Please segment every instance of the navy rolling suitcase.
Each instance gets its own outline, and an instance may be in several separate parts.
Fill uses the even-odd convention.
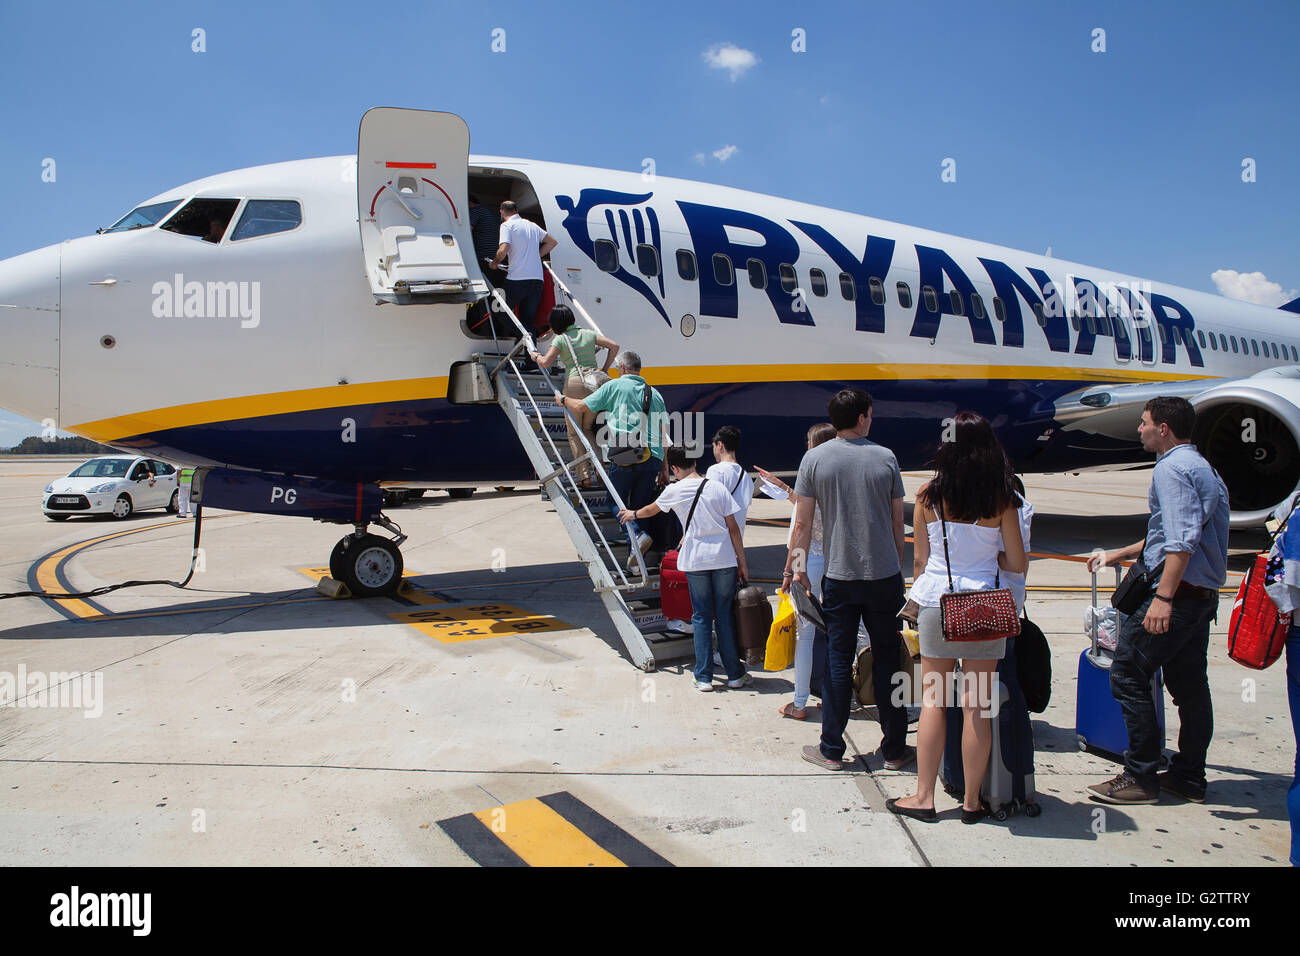
[[[1121,762],[1130,742],[1120,706],[1111,693],[1110,676],[1111,654],[1098,644],[1098,628],[1092,615],[1092,646],[1082,652],[1079,659],[1076,693],[1076,732],[1079,748]],[[1152,694],[1163,748],[1166,726],[1162,675],[1158,670],[1152,681]],[[1097,608],[1097,574],[1092,574],[1092,606]],[[1120,577],[1120,568],[1116,567],[1117,585]]]
[[[995,818],[1001,821],[1021,811],[1032,818],[1040,814],[1042,808],[1034,799],[1034,745],[1028,707],[1019,685],[1015,668],[1015,637],[1008,639],[1006,654],[997,667],[998,714],[992,719],[992,743],[989,763],[981,789],[981,796],[988,802]],[[964,798],[964,775],[961,752],[964,716],[961,707],[948,707],[946,711],[947,726],[941,771],[944,790],[959,801]]]

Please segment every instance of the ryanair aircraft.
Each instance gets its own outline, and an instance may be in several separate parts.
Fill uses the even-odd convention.
[[[1300,483],[1300,302],[1268,308],[1057,259],[747,191],[641,174],[469,154],[468,126],[453,114],[381,108],[364,115],[357,155],[280,163],[221,174],[163,191],[108,228],[0,262],[1,406],[123,450],[211,470],[205,502],[366,526],[379,520],[380,483],[494,485],[524,482],[535,474],[510,423],[494,402],[466,400],[456,375],[486,344],[471,326],[472,302],[488,291],[472,241],[467,197],[472,192],[493,210],[507,198],[557,239],[550,266],[608,337],[643,355],[646,379],[664,393],[670,411],[702,414],[706,434],[725,422],[743,429],[746,458],[779,470],[797,467],[807,426],[825,419],[828,397],[847,384],[867,389],[875,399],[874,439],[894,450],[904,470],[926,467],[946,420],[965,407],[989,417],[1022,472],[1057,472],[1148,463],[1135,438],[1141,407],[1154,394],[1185,395],[1199,410],[1196,441],[1231,489],[1234,526],[1256,525]]]

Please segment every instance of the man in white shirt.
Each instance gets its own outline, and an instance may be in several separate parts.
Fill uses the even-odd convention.
[[[542,259],[558,242],[538,225],[519,216],[516,204],[506,200],[500,207],[501,224],[499,232],[499,246],[489,268],[498,269],[508,255],[507,277],[504,283],[504,293],[508,304],[526,329],[531,329],[543,296],[543,276]]]
[[[732,426],[722,426],[713,437],[712,447],[715,463],[706,471],[706,477],[723,484],[731,494],[740,510],[735,517],[743,539],[748,507],[751,503],[754,491],[754,484],[752,479],[738,462],[737,455],[741,434],[739,429]]]
[[[675,511],[685,530],[678,554],[678,568],[686,573],[693,611],[695,662],[693,687],[701,691],[712,691],[713,669],[712,633],[716,624],[719,651],[730,688],[742,688],[753,682],[738,658],[732,602],[738,584],[748,580],[742,537],[735,516],[740,509],[726,488],[716,481],[701,478],[683,446],[671,446],[664,455],[673,480],[655,502],[635,510],[625,509],[619,513],[620,523],[652,517],[667,508]]]

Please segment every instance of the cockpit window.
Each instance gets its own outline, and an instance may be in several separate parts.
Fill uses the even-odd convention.
[[[179,199],[151,204],[138,207],[109,227],[102,231],[107,233],[145,228],[155,225],[168,214],[180,203]]]
[[[197,237],[213,243],[220,242],[239,204],[238,199],[217,199],[197,198],[190,201],[160,227],[165,230],[185,235]]]
[[[238,223],[230,236],[232,241],[284,232],[297,228],[302,222],[301,206],[297,201],[283,200],[248,200]]]

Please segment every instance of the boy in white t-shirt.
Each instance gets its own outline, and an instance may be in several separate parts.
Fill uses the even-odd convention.
[[[618,515],[620,523],[647,518],[671,508],[681,521],[684,531],[678,558],[678,568],[686,574],[692,604],[695,652],[694,687],[701,691],[712,691],[713,670],[712,635],[715,626],[728,688],[742,688],[753,681],[738,658],[732,602],[738,585],[749,580],[740,530],[735,516],[741,511],[730,493],[720,482],[700,477],[682,445],[666,449],[665,460],[673,479],[656,501],[637,510],[622,509]]]
[[[738,463],[737,454],[741,435],[740,430],[732,426],[722,426],[713,437],[712,450],[716,463],[707,470],[706,477],[722,483],[731,494],[740,510],[735,517],[743,539],[747,514],[754,492],[754,482],[743,467]]]

